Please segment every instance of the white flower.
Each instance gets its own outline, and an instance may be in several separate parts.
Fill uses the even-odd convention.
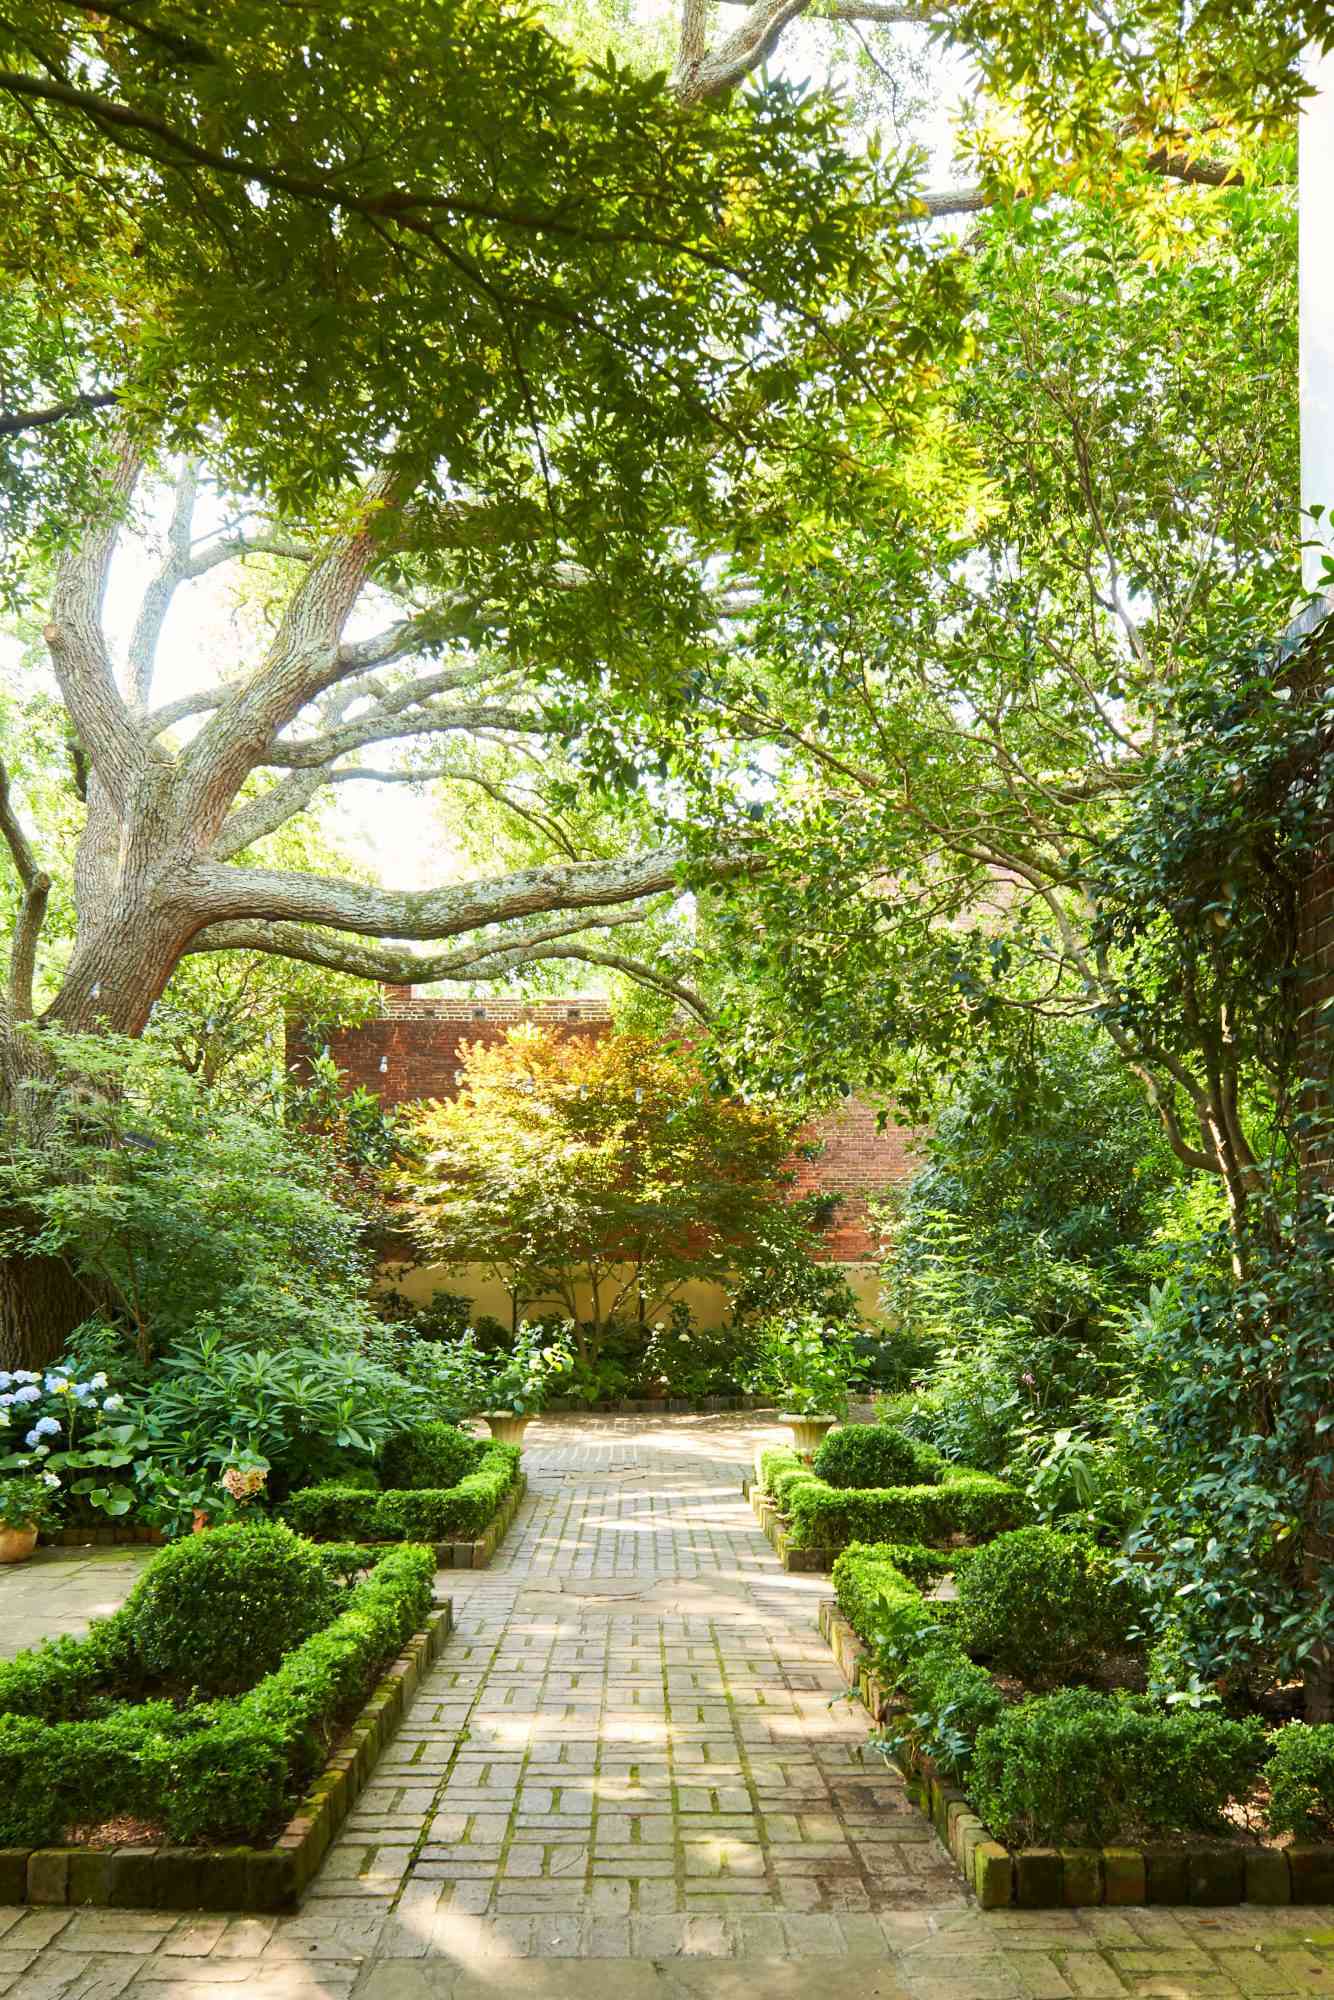
[[[58,1488],[61,1484],[58,1476],[48,1470],[42,1476],[44,1484],[50,1488]]]
[[[18,1370],[13,1373],[12,1380],[27,1384],[37,1384],[42,1378],[38,1372],[29,1370]]]
[[[105,1399],[102,1405],[103,1412],[115,1412],[124,1408],[124,1399],[122,1395],[114,1394]]]
[[[88,1379],[86,1387],[91,1390],[97,1391],[106,1389],[108,1385],[108,1378],[104,1371],[99,1371]]]

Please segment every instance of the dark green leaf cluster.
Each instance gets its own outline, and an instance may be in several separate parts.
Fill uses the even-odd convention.
[[[198,1688],[209,1695],[237,1695],[277,1668],[285,1656],[331,1618],[337,1594],[315,1548],[278,1522],[249,1525],[227,1525],[178,1541],[160,1553],[136,1585],[123,1610],[133,1632],[135,1651],[145,1674],[173,1685]]]
[[[958,1589],[960,1635],[970,1652],[1034,1685],[1050,1684],[1091,1669],[1107,1655],[1125,1649],[1144,1595],[1133,1587],[1113,1558],[1081,1538],[1034,1526],[999,1536],[977,1552],[962,1574]]]

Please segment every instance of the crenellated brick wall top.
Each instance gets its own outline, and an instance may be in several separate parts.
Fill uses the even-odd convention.
[[[385,987],[384,1013],[360,1026],[336,1031],[329,1037],[329,1051],[350,1088],[363,1087],[391,1107],[426,1099],[452,1097],[457,1089],[462,1043],[498,1043],[511,1026],[528,1022],[591,1038],[610,1032],[611,1009],[600,996],[574,996],[544,1001],[476,1000],[419,996],[409,988]],[[871,1262],[878,1246],[866,1227],[867,1199],[914,1172],[913,1133],[892,1125],[880,1130],[875,1107],[855,1098],[812,1122],[803,1137],[821,1149],[817,1159],[795,1158],[796,1192],[836,1192],[842,1199],[826,1238],[826,1256],[836,1262]],[[298,1023],[289,1026],[288,1064],[299,1067],[307,1048]]]

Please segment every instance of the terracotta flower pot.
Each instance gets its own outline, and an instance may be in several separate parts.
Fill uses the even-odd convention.
[[[35,1524],[26,1527],[0,1527],[0,1563],[16,1563],[29,1559],[36,1545],[38,1528]]]
[[[819,1448],[827,1433],[838,1421],[837,1417],[825,1415],[801,1415],[793,1413],[783,1413],[781,1420],[792,1428],[794,1435],[796,1451],[804,1456],[812,1456]]]
[[[527,1415],[516,1415],[505,1412],[482,1412],[483,1416],[488,1425],[494,1441],[522,1446],[525,1431],[532,1418]]]

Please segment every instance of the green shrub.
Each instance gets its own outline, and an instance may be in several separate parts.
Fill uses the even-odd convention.
[[[1327,1839],[1334,1834],[1334,1724],[1289,1724],[1280,1731],[1265,1770],[1270,1794],[1267,1820],[1270,1831],[1277,1835],[1292,1833],[1300,1839]]]
[[[475,1470],[448,1489],[400,1490],[381,1494],[374,1514],[378,1533],[387,1538],[438,1540],[471,1538],[483,1532],[518,1476],[521,1452],[517,1446],[494,1444],[484,1449]]]
[[[812,1470],[829,1485],[839,1489],[863,1489],[938,1484],[945,1463],[937,1452],[887,1425],[847,1425],[829,1432],[813,1458]]]
[[[979,1731],[1005,1714],[1007,1704],[999,1687],[988,1671],[971,1660],[949,1633],[939,1632],[906,1659],[892,1682],[909,1715],[908,1736],[916,1750],[938,1764],[947,1774],[961,1779],[969,1772]]]
[[[284,1656],[330,1619],[338,1596],[314,1548],[279,1522],[219,1527],[170,1545],[151,1564],[123,1607],[137,1655],[147,1673],[215,1694],[237,1693],[274,1670]]]
[[[284,1516],[296,1533],[314,1540],[335,1539],[375,1540],[377,1534],[376,1516],[380,1493],[339,1481],[304,1488],[291,1495],[283,1510]]]
[[[381,1456],[381,1484],[386,1489],[452,1488],[476,1468],[484,1449],[483,1441],[451,1425],[434,1420],[402,1432],[390,1439]]]
[[[840,1549],[853,1541],[898,1541],[945,1545],[957,1536],[970,1540],[984,1540],[1023,1521],[1029,1506],[1021,1492],[992,1475],[950,1468],[937,1486],[904,1486],[879,1489],[835,1489],[814,1476],[789,1482],[785,1503],[794,1548]]]
[[[1216,1831],[1228,1800],[1247,1796],[1264,1755],[1265,1733],[1258,1720],[1234,1721],[1206,1711],[1157,1710],[1145,1701],[1075,1688],[1026,1700],[978,1730],[970,1775],[970,1793],[980,1816],[997,1837],[1013,1845],[1103,1844],[1120,1838],[1188,1830]]]
[[[351,1594],[344,1611],[285,1656],[278,1668],[241,1697],[181,1708],[163,1700],[126,1704],[118,1670],[133,1656],[130,1602],[85,1639],[19,1657],[9,1684],[33,1713],[0,1712],[0,1845],[31,1847],[60,1843],[69,1829],[127,1816],[161,1824],[172,1841],[252,1839],[271,1827],[321,1762],[335,1727],[429,1614],[435,1566],[431,1550],[411,1547],[388,1550]],[[35,1711],[68,1708],[74,1682],[81,1685],[89,1714],[46,1723]],[[44,1700],[35,1684],[44,1671],[54,1678],[52,1692]],[[177,1551],[169,1549],[151,1563],[143,1583]],[[238,1531],[218,1528],[200,1542]]]
[[[957,1572],[979,1552],[969,1549],[936,1550],[917,1543],[852,1543],[834,1560],[832,1579],[840,1609],[861,1638],[869,1640],[871,1607],[886,1588],[907,1584],[919,1592],[947,1574]],[[930,1607],[938,1613],[946,1609],[939,1602]]]
[[[105,1684],[133,1685],[142,1678],[142,1668],[135,1651],[130,1629],[120,1614],[112,1618],[96,1620],[85,1638],[60,1637],[0,1663],[0,1718],[12,1716],[34,1717],[51,1723],[84,1715],[89,1701]]]
[[[1136,1605],[1131,1586],[1120,1579],[1112,1559],[1086,1540],[1040,1527],[1028,1527],[999,1537],[977,1553],[960,1577],[958,1592],[963,1640],[969,1651],[1036,1685],[1048,1685],[1124,1646]]]
[[[301,1534],[315,1538],[354,1539],[360,1541],[469,1539],[483,1532],[518,1476],[521,1453],[516,1446],[492,1444],[481,1446],[475,1469],[448,1488],[399,1488],[371,1494],[339,1484],[310,1487],[292,1495],[284,1510],[287,1520]]]

